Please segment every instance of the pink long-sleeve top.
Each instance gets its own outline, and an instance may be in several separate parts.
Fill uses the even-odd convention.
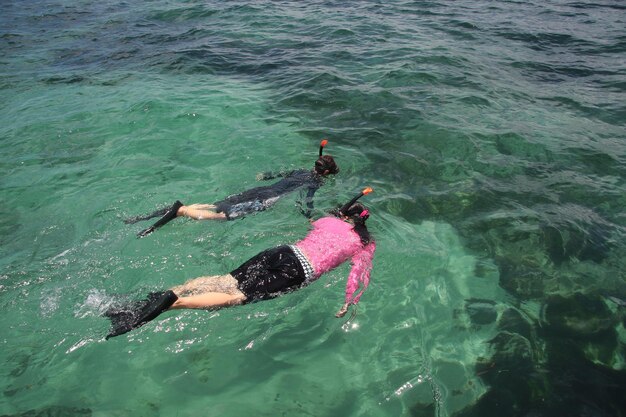
[[[324,217],[312,223],[313,229],[304,239],[295,244],[302,251],[309,261],[314,271],[314,279],[318,278],[323,274],[335,268],[351,258],[352,266],[346,285],[345,299],[346,303],[356,304],[369,284],[372,261],[376,246],[373,240],[364,247],[359,236],[353,229],[353,225],[334,217]],[[360,286],[361,290],[355,295]]]

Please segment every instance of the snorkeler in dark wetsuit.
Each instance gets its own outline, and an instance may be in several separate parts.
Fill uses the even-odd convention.
[[[256,187],[238,194],[230,196],[218,202],[214,203],[215,213],[223,213],[227,220],[232,220],[252,212],[262,211],[274,204],[280,197],[301,188],[307,188],[307,193],[306,198],[307,210],[302,212],[309,218],[312,207],[312,197],[317,190],[323,183],[323,179],[324,174],[314,170],[306,170],[302,169],[283,174],[281,180],[271,185],[267,186]],[[178,213],[199,219],[186,213],[187,211],[182,206]],[[260,179],[267,180],[276,178],[276,176],[266,174]],[[324,168],[324,172],[329,172],[330,170]]]
[[[306,208],[301,209],[305,216],[310,217],[313,206],[312,200],[315,193],[322,184],[325,176],[340,172],[332,156],[323,154],[323,149],[328,140],[323,140],[320,145],[319,156],[313,170],[300,169],[279,175],[265,174],[259,179],[266,180],[282,177],[282,179],[272,185],[256,187],[238,194],[230,196],[213,204],[194,204],[187,206],[179,201],[175,202],[171,207],[159,210],[146,216],[140,216],[126,220],[128,224],[156,217],[163,216],[156,223],[138,233],[138,237],[143,237],[151,233],[159,227],[178,217],[183,216],[198,220],[233,220],[254,212],[262,211],[272,206],[280,197],[299,189],[307,189],[305,202]]]

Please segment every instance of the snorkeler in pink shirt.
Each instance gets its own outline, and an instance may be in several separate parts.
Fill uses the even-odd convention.
[[[351,305],[356,305],[368,285],[376,245],[365,224],[370,211],[356,200],[371,192],[372,188],[367,188],[331,216],[324,217],[312,223],[313,228],[305,238],[293,245],[280,246],[263,251],[226,275],[202,277],[193,279],[168,291],[149,294],[146,300],[136,301],[129,305],[112,307],[104,314],[112,320],[112,329],[106,338],[121,335],[152,320],[166,310],[175,309],[216,309],[274,298],[286,293],[305,287],[325,273],[351,259],[352,267],[347,280],[344,303],[335,316],[343,318]]]

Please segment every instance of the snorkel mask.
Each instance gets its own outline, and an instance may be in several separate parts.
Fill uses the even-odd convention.
[[[342,214],[346,213],[349,209],[357,200],[363,196],[373,192],[373,189],[370,187],[366,187],[357,195],[353,198],[347,203],[339,209],[339,213]],[[369,210],[366,209],[361,212],[359,216],[365,220],[369,217]]]

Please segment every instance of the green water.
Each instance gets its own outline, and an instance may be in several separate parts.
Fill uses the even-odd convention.
[[[435,389],[443,399],[472,373],[462,365],[484,350],[479,336],[453,328],[450,321],[427,324],[431,319],[460,306],[463,297],[498,295],[495,273],[485,279],[473,280],[476,258],[465,251],[455,230],[441,222],[406,223],[383,211],[370,221],[379,243],[374,276],[388,276],[385,280],[374,279],[355,320],[346,326],[332,315],[341,303],[347,267],[340,268],[305,290],[274,301],[217,312],[186,312],[171,314],[127,336],[104,342],[109,323],[99,316],[112,293],[137,293],[171,286],[191,277],[224,272],[266,247],[299,239],[307,230],[307,221],[299,215],[294,199],[281,200],[273,210],[235,223],[180,221],[143,240],[134,238],[139,225],[127,226],[120,220],[179,198],[191,202],[207,202],[256,184],[254,176],[264,168],[308,166],[315,157],[317,147],[297,132],[297,122],[279,121],[267,116],[267,90],[235,79],[156,78],[132,76],[117,87],[63,85],[45,89],[45,99],[30,90],[11,99],[29,106],[14,113],[12,125],[15,155],[19,155],[4,182],[5,204],[3,255],[5,268],[2,326],[9,333],[4,337],[5,412],[58,405],[97,410],[103,415],[158,414],[190,415],[199,410],[230,414],[314,413],[322,407],[325,413],[397,413],[403,406],[396,392],[407,382],[417,386],[410,395],[426,401]],[[318,206],[332,207],[364,181],[357,178],[341,181],[338,177],[317,193]],[[345,171],[364,169],[365,161],[354,160],[358,152],[337,145],[328,145]],[[461,387],[465,392],[450,404],[463,404],[483,391],[478,383]],[[445,389],[433,374],[440,366],[452,385]],[[32,127],[32,113],[41,121]]]
[[[7,2],[0,26],[0,176],[0,415],[35,416],[294,416],[371,416],[622,415],[626,334],[624,330],[624,157],[624,9],[616,3],[446,2],[336,3],[156,1],[144,4],[87,1],[74,4],[59,2]],[[263,249],[303,238],[309,222],[299,214],[297,193],[279,201],[271,210],[233,222],[174,221],[143,240],[134,237],[144,224],[126,225],[122,220],[174,202],[209,203],[259,184],[254,177],[262,171],[311,167],[321,138],[329,138],[327,153],[335,157],[342,171],[316,193],[316,217],[337,206],[367,184],[376,190],[366,201],[373,213],[367,224],[378,242],[371,283],[353,319],[335,319],[350,266],[344,265],[303,290],[269,301],[214,312],[186,311],[167,314],[129,334],[105,342],[109,322],[100,316],[116,294],[139,296],[198,276],[225,273]]]

